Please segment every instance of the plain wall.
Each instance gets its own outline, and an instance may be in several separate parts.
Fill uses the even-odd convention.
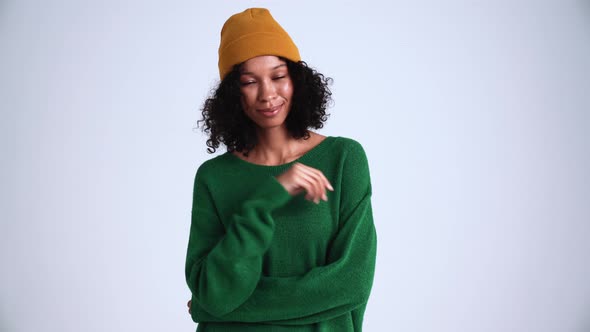
[[[6,1],[0,2],[0,133],[1,137],[0,208],[0,332],[146,331],[195,331],[185,307],[190,294],[184,279],[184,262],[189,229],[193,179],[197,167],[207,158],[204,134],[195,129],[203,100],[217,82],[217,50],[221,26],[228,16],[252,6],[268,7],[298,45],[304,60],[333,80],[334,106],[322,134],[351,137],[362,143],[369,158],[374,191],[373,208],[379,239],[377,273],[365,320],[365,331],[444,332],[577,332],[590,331],[590,4],[586,1],[260,1]]]

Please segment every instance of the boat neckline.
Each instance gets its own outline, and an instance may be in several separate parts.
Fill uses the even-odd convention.
[[[303,163],[308,160],[320,154],[324,149],[328,142],[333,141],[336,137],[334,136],[326,136],[325,138],[309,150],[299,157],[289,162],[281,164],[275,165],[270,165],[258,164],[247,161],[235,155],[231,152],[226,152],[231,158],[236,160],[241,163],[249,166],[257,168],[276,169],[285,168],[296,163]]]

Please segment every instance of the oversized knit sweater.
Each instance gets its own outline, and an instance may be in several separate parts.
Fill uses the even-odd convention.
[[[332,331],[336,332],[361,331],[363,318],[373,281],[376,253],[376,234],[373,222],[371,204],[371,187],[368,163],[364,150],[359,143],[349,138],[329,136],[297,160],[277,166],[259,165],[247,162],[228,152],[207,161],[200,166],[195,177],[191,227],[186,260],[186,279],[192,294],[192,318],[198,325],[197,331],[208,332],[229,331]],[[296,162],[321,170],[333,186],[334,191],[327,191],[328,201],[322,201],[318,204],[304,199],[304,194],[291,196],[275,178],[288,169]]]

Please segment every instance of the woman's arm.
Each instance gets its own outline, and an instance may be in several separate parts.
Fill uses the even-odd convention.
[[[358,143],[351,148],[344,163],[341,190],[340,228],[330,245],[327,265],[314,268],[301,276],[282,278],[262,277],[251,295],[244,303],[234,310],[222,316],[209,315],[193,302],[192,311],[197,311],[200,321],[219,321],[262,322],[288,324],[309,324],[334,318],[351,311],[367,302],[372,285],[376,255],[376,234],[373,222],[371,204],[371,188],[368,164],[364,151]]]
[[[244,202],[240,211],[233,215],[228,227],[224,228],[215,209],[215,205],[205,180],[207,175],[200,167],[195,178],[192,213],[191,227],[187,253],[185,272],[187,283],[193,295],[192,307],[199,307],[199,310],[192,310],[193,319],[197,319],[200,312],[216,316],[223,316],[239,307],[249,298],[256,287],[261,276],[263,255],[270,245],[274,230],[274,222],[271,214],[272,210],[287,202],[291,197],[284,188],[275,178],[271,177],[260,183],[256,191]]]

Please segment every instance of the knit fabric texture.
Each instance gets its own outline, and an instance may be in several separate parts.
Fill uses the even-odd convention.
[[[267,166],[250,163],[228,152],[207,161],[199,167],[195,178],[191,225],[185,272],[187,283],[192,293],[192,317],[201,332],[242,331],[332,331],[336,332],[361,331],[364,313],[372,286],[375,266],[377,238],[372,216],[370,175],[365,151],[359,143],[349,138],[329,136],[298,159],[283,165]],[[296,161],[322,171],[335,189],[327,192],[328,200],[316,204],[304,199],[304,194],[291,197],[275,177],[290,168]]]
[[[289,35],[273,17],[267,8],[249,8],[242,12],[232,15],[224,24],[221,31],[221,38],[218,53],[219,58],[218,63],[220,78],[221,80],[231,71],[233,66],[241,63],[251,58],[264,55],[271,55],[280,56],[291,60],[297,62],[301,60],[298,48]]]

